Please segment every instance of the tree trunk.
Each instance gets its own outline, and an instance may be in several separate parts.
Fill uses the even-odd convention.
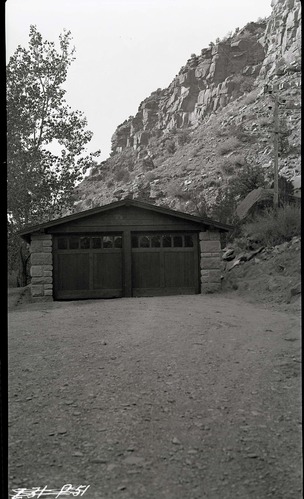
[[[23,245],[20,246],[19,255],[19,269],[17,281],[17,287],[25,287],[29,282],[27,269],[28,263],[30,256],[30,254],[24,254],[25,250]]]

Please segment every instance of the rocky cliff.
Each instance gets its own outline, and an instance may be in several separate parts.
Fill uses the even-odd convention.
[[[281,138],[280,161],[280,173],[288,178],[299,177],[301,172],[300,157],[300,91],[301,59],[300,55],[301,3],[297,0],[272,0],[272,15],[267,19],[249,23],[229,36],[202,50],[200,55],[193,54],[166,89],[158,89],[140,104],[137,113],[118,126],[113,136],[111,157],[93,170],[91,174],[78,188],[76,210],[110,202],[125,196],[141,197],[156,203],[191,211],[194,205],[189,198],[199,191],[203,191],[205,198],[210,205],[218,192],[245,164],[264,166],[265,176],[270,178],[273,170],[272,134],[273,130],[272,104],[269,94],[265,93],[265,84],[280,98],[279,114]]]
[[[251,23],[227,39],[202,50],[199,56],[193,55],[181,69],[168,88],[163,90],[159,89],[141,103],[136,115],[130,118],[118,127],[112,138],[112,149],[114,153],[120,152],[127,147],[132,147],[137,150],[148,145],[151,138],[156,134],[161,135],[175,128],[180,129],[199,125],[206,116],[218,111],[245,92],[252,89],[253,82],[258,75],[265,57],[265,53],[262,43],[258,40],[265,31],[266,22]]]
[[[272,4],[273,10],[272,14],[268,20],[265,31],[260,40],[265,49],[265,57],[259,75],[258,82],[263,78],[276,78],[277,74],[287,69],[296,71],[300,69],[301,65],[301,2],[297,0],[272,0]]]

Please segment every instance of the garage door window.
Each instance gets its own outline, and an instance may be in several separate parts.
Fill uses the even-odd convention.
[[[142,248],[149,248],[150,246],[150,240],[149,236],[140,236],[139,241],[139,247]]]
[[[113,236],[103,236],[103,248],[113,248]]]
[[[103,239],[103,247],[104,249],[109,248],[122,248],[122,236],[103,236],[102,241]]]
[[[161,240],[160,236],[151,236],[151,247],[157,248],[161,246]]]
[[[92,237],[84,236],[86,237],[72,236],[68,237],[59,237],[57,241],[57,250],[67,250],[90,249],[114,248],[121,249],[122,247],[122,236],[108,236]]]
[[[185,235],[184,238],[184,246],[187,247],[193,247],[194,245],[193,240],[193,236],[191,235]]]
[[[184,247],[187,248],[191,248],[194,246],[193,237],[191,234],[185,235],[176,235],[167,234],[163,235],[138,235],[140,236],[132,235],[132,248],[172,248],[180,248]]]
[[[92,240],[92,248],[95,249],[101,249],[101,238],[99,237],[93,237]]]
[[[90,247],[90,238],[88,237],[80,237],[80,248],[83,249],[89,249]]]
[[[176,247],[183,247],[183,237],[181,236],[174,236],[173,239],[173,246]]]
[[[162,246],[165,247],[171,247],[171,236],[169,235],[167,235],[162,237]]]
[[[122,248],[122,236],[115,236],[114,239],[114,247],[117,248]]]

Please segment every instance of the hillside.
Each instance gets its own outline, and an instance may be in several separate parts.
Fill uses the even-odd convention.
[[[222,261],[222,292],[230,294],[233,292],[247,301],[263,304],[267,308],[271,308],[293,312],[301,311],[301,237],[293,237],[291,241],[280,244],[273,247],[259,248],[260,251],[252,257],[249,251],[249,256],[250,260],[245,261],[244,252],[236,254],[235,258],[228,262]]]
[[[166,89],[158,89],[140,104],[136,114],[117,127],[112,139],[112,153],[108,159],[92,169],[90,175],[78,186],[76,194],[77,199],[73,211],[79,211],[130,196],[189,212],[196,212],[203,198],[207,207],[212,207],[219,190],[223,190],[239,173],[245,165],[261,166],[270,185],[273,178],[273,100],[265,90],[266,84],[279,98],[279,174],[290,179],[301,176],[300,149],[300,117],[301,81],[300,35],[301,3],[296,0],[273,0],[273,10],[270,18],[250,23],[241,29],[236,29],[234,33],[202,50],[199,56],[193,54]]]

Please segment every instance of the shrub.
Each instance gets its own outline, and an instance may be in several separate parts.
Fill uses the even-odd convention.
[[[229,138],[219,146],[218,150],[220,155],[223,155],[228,153],[238,148],[240,144],[239,139],[238,139],[235,137],[231,137]]]
[[[96,175],[95,175],[92,177],[90,178],[94,181],[97,181],[104,180],[105,175],[104,173],[100,173]]]
[[[130,175],[128,170],[119,169],[114,172],[114,179],[119,182],[128,182],[130,179]]]
[[[252,88],[253,90],[253,85],[255,80],[253,77],[247,76],[241,76],[237,82],[239,86],[240,91],[243,93],[251,92]],[[232,80],[235,81],[235,79]]]
[[[232,82],[237,86],[239,86],[244,82],[246,78],[245,76],[240,74],[237,74],[232,77],[231,82]]]
[[[226,127],[222,127],[224,128],[217,128],[215,131],[215,136],[219,138],[224,137],[226,137],[228,135],[228,131]]]
[[[252,236],[261,244],[265,246],[272,246],[291,240],[293,236],[301,235],[301,210],[300,206],[286,205],[278,209],[277,212],[272,208],[265,210],[261,215],[256,215],[252,221],[244,225],[243,230],[244,234]]]
[[[188,192],[183,190],[183,187],[178,180],[173,180],[168,186],[167,190],[167,194],[170,196],[178,198],[178,199],[187,200],[189,199],[189,194]]]
[[[267,21],[267,17],[258,17],[257,21],[255,22],[261,24],[265,24]]]
[[[183,195],[179,196],[179,200],[187,203],[187,212],[194,214],[201,217],[209,217],[209,208],[204,194],[203,185],[199,185],[192,188],[188,191],[183,191]],[[182,208],[184,212],[185,207]]]
[[[167,140],[165,146],[166,149],[169,154],[174,154],[176,151],[176,145],[174,141],[172,140]]]
[[[258,165],[252,165],[246,164],[242,169],[238,170],[237,176],[233,177],[230,181],[230,189],[234,196],[244,199],[251,191],[260,187],[266,187],[267,184],[262,166]]]
[[[239,140],[243,142],[247,142],[249,139],[248,133],[246,133],[246,132],[242,126],[232,123],[229,127],[228,130],[228,135],[235,137]]]
[[[224,223],[232,224],[236,223],[235,216],[236,203],[234,195],[228,187],[224,188],[219,188],[216,196],[215,201],[211,209],[211,218],[220,221]]]
[[[154,172],[150,171],[146,173],[144,178],[145,180],[146,181],[150,183],[151,182],[156,178],[156,174]]]
[[[91,172],[90,172],[92,176],[95,175],[97,175],[100,171],[100,167],[98,166],[94,166],[93,168],[92,166]]]
[[[218,187],[220,185],[220,181],[219,180],[211,179],[212,180],[207,180],[205,183],[205,187],[207,188]]]
[[[301,153],[301,145],[299,144],[293,144],[289,146],[289,155],[300,155]]]
[[[153,160],[151,156],[147,156],[143,158],[142,163],[143,169],[148,170],[153,170],[155,167]]]
[[[85,198],[84,204],[86,207],[90,207],[91,209],[92,205],[92,199],[88,198],[86,200]]]
[[[156,139],[161,137],[163,134],[162,130],[160,129],[154,129],[152,132],[152,137],[155,137]],[[149,140],[149,144],[152,144],[151,139]]]
[[[222,173],[227,176],[232,176],[234,173],[234,167],[232,163],[230,162],[226,162],[228,163],[223,163],[221,167]]]
[[[184,145],[190,141],[190,132],[186,130],[179,130],[178,133],[177,137],[178,145]]]
[[[230,157],[226,157],[222,158],[219,158],[217,162],[217,165],[220,169],[220,175],[232,175],[234,172],[234,167],[233,169],[234,164]]]
[[[245,159],[243,155],[241,154],[237,154],[232,157],[231,160],[234,164],[234,165],[238,167],[240,166],[244,166],[245,164]]]

